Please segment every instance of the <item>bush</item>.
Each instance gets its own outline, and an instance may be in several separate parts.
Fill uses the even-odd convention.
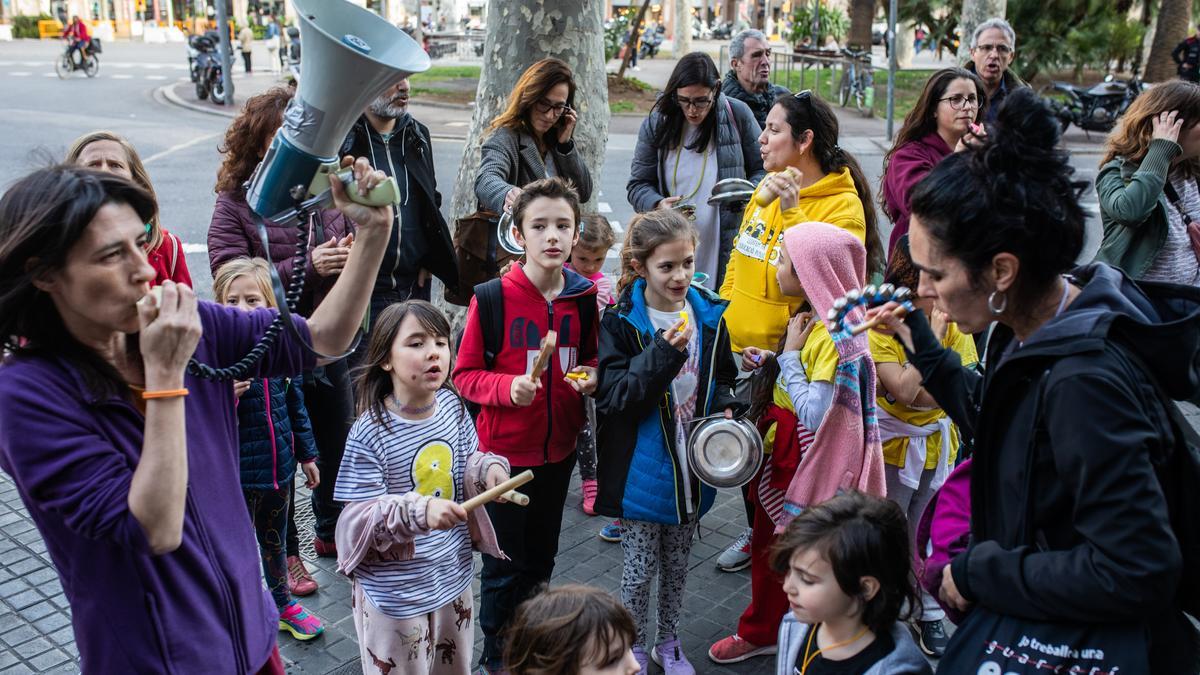
[[[604,38],[605,62],[616,57],[625,41],[627,33],[633,20],[636,16],[637,9],[632,7],[624,10],[614,10],[614,16],[605,28]]]
[[[23,15],[17,15],[12,17],[13,29],[13,34],[15,38],[31,38],[36,39],[40,37],[38,29],[38,22],[44,20],[54,20],[55,17],[48,14],[43,13],[35,16]]]
[[[827,6],[823,0],[820,4],[818,13],[820,34],[818,42],[813,46],[819,48],[824,44],[825,37],[832,35],[838,43],[842,43],[849,29],[849,19],[844,10]],[[810,5],[804,3],[794,11],[792,28],[788,37],[793,46],[799,45],[806,36],[811,36],[813,12]]]

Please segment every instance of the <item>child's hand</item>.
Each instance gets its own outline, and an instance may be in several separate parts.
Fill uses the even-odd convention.
[[[596,369],[588,366],[576,366],[563,378],[567,383],[578,392],[584,395],[592,395],[598,386],[598,375]]]
[[[305,478],[305,485],[309,490],[316,488],[320,483],[320,473],[315,461],[301,463],[301,468]]]
[[[682,318],[664,333],[664,339],[672,346],[681,351],[686,352],[687,348],[695,329],[694,323]]]
[[[514,405],[521,407],[525,407],[532,404],[537,392],[542,386],[540,379],[535,381],[528,375],[522,375],[515,378],[512,382],[510,389],[510,397]]]
[[[767,359],[775,355],[773,352],[755,347],[745,347],[741,354],[741,365],[743,371],[752,371],[756,370],[764,365]]]
[[[498,464],[493,464],[488,470],[485,476],[485,481],[486,489],[491,489],[504,482],[510,478],[509,474]],[[502,497],[498,497],[495,501],[502,503],[507,503],[507,500]]]
[[[234,380],[233,387],[235,398],[240,398],[248,389],[251,383],[250,378],[245,380]]]
[[[942,583],[939,590],[939,594],[942,600],[948,605],[964,612],[968,610],[970,603],[959,592],[953,578],[950,565],[946,565],[943,569],[942,579]]]
[[[898,316],[893,312],[901,306],[895,302],[889,302],[882,305],[874,307],[867,310],[864,316],[864,322],[870,321],[878,317],[880,322],[871,329],[881,333],[894,335],[908,351],[913,352],[912,334],[903,317]]]
[[[790,319],[788,323],[787,334],[784,347],[784,351],[797,351],[802,350],[806,343],[808,338],[816,324],[812,312],[801,312]]]
[[[449,530],[467,521],[468,514],[462,505],[450,500],[438,498],[431,498],[427,507],[426,520],[430,529],[437,530]]]

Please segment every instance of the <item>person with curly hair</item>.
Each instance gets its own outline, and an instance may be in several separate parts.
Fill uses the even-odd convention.
[[[217,198],[208,234],[209,259],[213,274],[224,262],[241,257],[266,258],[268,253],[286,288],[290,282],[297,251],[298,229],[263,219],[268,233],[269,250],[263,251],[252,211],[246,200],[245,186],[282,123],[283,113],[295,94],[292,88],[276,87],[248,99],[241,113],[228,127],[220,151],[224,156],[215,187]],[[314,545],[320,554],[336,555],[332,545],[336,508],[331,495],[353,414],[353,397],[346,360],[336,361],[305,375],[304,395],[310,406],[311,423],[318,449],[318,469],[329,478],[316,488],[312,501],[319,520],[322,513],[333,512],[327,533],[318,532]],[[347,261],[354,238],[354,224],[336,209],[324,209],[308,222],[309,240],[305,289],[295,310],[302,315],[311,315],[339,276]],[[287,541],[289,589],[296,596],[310,595],[318,588],[299,556],[294,518],[290,514]],[[290,508],[294,512],[294,494]]]

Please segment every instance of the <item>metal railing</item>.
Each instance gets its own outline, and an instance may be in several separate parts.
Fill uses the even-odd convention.
[[[814,49],[799,51],[772,51],[770,81],[794,92],[810,89],[832,104],[837,105],[844,75],[853,60],[859,72],[873,73],[869,55],[853,57],[839,51]],[[718,68],[723,76],[729,69],[729,59],[728,44],[721,47]]]

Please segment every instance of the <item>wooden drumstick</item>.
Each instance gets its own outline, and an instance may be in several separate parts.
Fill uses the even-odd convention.
[[[556,346],[557,339],[557,335],[555,331],[549,330],[541,343],[540,351],[534,362],[529,375],[532,380],[538,380],[541,376]]]
[[[528,496],[515,490],[511,490],[502,494],[502,497],[509,502],[519,506],[527,506],[530,500]]]
[[[507,499],[506,493],[512,491],[533,479],[534,475],[531,470],[527,470],[489,489],[462,503],[463,508],[468,512],[496,499],[503,496]]]
[[[851,330],[851,335],[858,335],[879,325],[884,317],[882,314],[872,319],[855,326]],[[889,313],[896,318],[902,318],[907,314],[908,310],[905,306],[900,305]]]

